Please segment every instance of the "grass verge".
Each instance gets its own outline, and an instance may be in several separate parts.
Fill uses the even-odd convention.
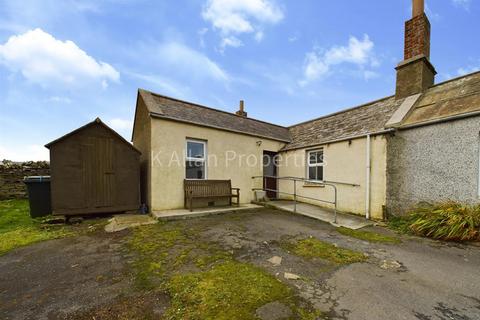
[[[398,238],[384,235],[372,232],[365,231],[361,230],[355,230],[343,227],[340,227],[336,229],[340,234],[351,237],[366,241],[376,243],[395,244],[402,243]]]
[[[366,261],[367,257],[362,253],[360,252],[338,247],[332,244],[313,238],[304,239],[295,241],[284,241],[282,245],[285,249],[299,256],[310,259],[317,258],[323,259],[338,264],[348,264]]]
[[[87,228],[96,222],[90,223],[80,226],[53,225],[45,226],[42,225],[43,219],[32,219],[29,214],[29,205],[27,200],[6,200],[0,202],[0,256],[16,248],[47,240],[61,238],[76,235],[91,229]]]

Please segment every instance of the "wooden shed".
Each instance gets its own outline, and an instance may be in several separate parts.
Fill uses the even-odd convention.
[[[140,152],[134,146],[97,118],[97,119],[45,145],[50,151],[52,212],[56,215],[82,215],[100,213],[121,212],[140,209]]]

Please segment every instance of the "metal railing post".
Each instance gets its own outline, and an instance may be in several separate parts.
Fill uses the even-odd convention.
[[[337,224],[337,190],[336,186],[332,186],[334,187],[334,223]]]
[[[293,195],[294,207],[294,212],[297,213],[297,199],[299,198],[313,200],[334,205],[334,223],[337,223],[338,197],[338,192],[337,188],[335,184],[347,185],[354,187],[359,187],[359,184],[354,184],[341,182],[325,181],[313,181],[308,179],[296,177],[287,176],[283,177],[271,176],[255,176],[251,179],[263,179],[264,186],[261,189],[257,188],[251,189],[253,190],[274,191],[279,194]],[[324,186],[328,186],[334,189],[334,201],[328,200],[324,200],[320,198],[315,198],[299,195],[297,194],[296,181],[302,182],[306,182],[310,183]],[[279,187],[278,180],[288,180],[293,181],[294,185],[293,193],[290,192],[280,191]],[[266,184],[267,178],[271,178],[276,179],[277,183],[277,188],[273,190],[268,188]]]
[[[297,211],[297,203],[296,188],[296,180],[293,180],[294,184],[294,213],[298,212]]]

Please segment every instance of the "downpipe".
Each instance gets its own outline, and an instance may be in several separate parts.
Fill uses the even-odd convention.
[[[371,136],[367,134],[366,139],[366,167],[365,198],[365,216],[368,221],[370,218],[370,184],[371,162]]]

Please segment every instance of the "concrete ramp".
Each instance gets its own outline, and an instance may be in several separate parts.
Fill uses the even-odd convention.
[[[373,222],[359,216],[351,215],[349,214],[337,213],[337,224],[334,223],[334,211],[317,206],[309,204],[297,202],[296,209],[296,214],[304,215],[305,216],[326,222],[338,227],[340,226],[352,229],[359,229],[368,226],[373,225]],[[294,213],[294,201],[281,200],[279,201],[273,201],[265,202],[266,206]]]

